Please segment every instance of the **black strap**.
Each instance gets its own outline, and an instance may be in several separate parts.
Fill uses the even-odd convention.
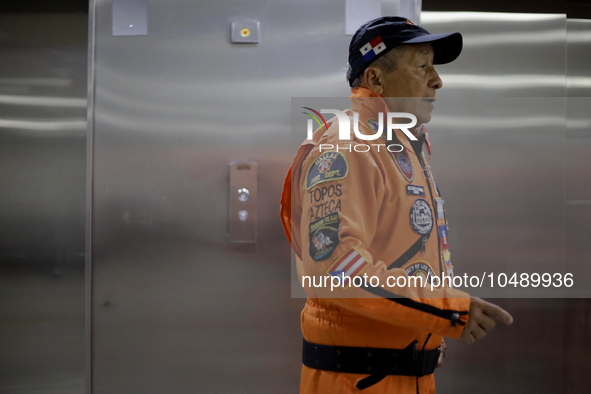
[[[413,376],[419,377],[432,374],[437,364],[440,352],[440,348],[428,351],[418,351],[416,340],[404,349],[392,349],[322,345],[309,342],[304,339],[302,361],[305,366],[316,369],[335,372],[362,374],[370,374],[365,378],[360,380],[357,384],[357,388],[361,390],[377,383],[388,375]]]
[[[432,233],[427,234],[422,236],[410,247],[397,259],[392,263],[388,267],[388,269],[399,268],[415,256],[419,251],[424,250],[424,246]]]

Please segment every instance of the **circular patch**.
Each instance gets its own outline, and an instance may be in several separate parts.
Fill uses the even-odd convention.
[[[399,152],[390,152],[393,158],[396,165],[405,179],[410,183],[414,179],[414,175],[412,165],[407,151],[405,150]]]
[[[425,235],[430,233],[433,228],[433,219],[431,207],[429,205],[424,199],[417,199],[413,204],[410,213],[410,222],[412,227],[414,231],[421,235]]]
[[[419,261],[409,262],[400,267],[405,270],[408,275],[411,276],[422,277],[423,281],[427,281],[431,283],[435,275],[433,269],[427,261],[421,260],[417,260]]]

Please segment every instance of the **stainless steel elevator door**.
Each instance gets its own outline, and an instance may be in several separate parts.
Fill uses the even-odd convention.
[[[279,196],[291,158],[289,150],[290,96],[317,95],[347,95],[344,71],[349,37],[344,34],[344,1],[267,2],[237,1],[185,1],[149,2],[147,36],[111,36],[111,2],[96,2],[93,211],[92,393],[290,393],[298,389],[301,339],[299,316],[304,300],[289,298],[290,252],[279,218]],[[258,162],[258,238],[256,244],[235,245],[228,243],[229,162],[248,161]],[[231,44],[230,23],[243,20],[260,21],[260,44]]]
[[[88,14],[0,14],[0,393],[41,393],[81,394],[84,389],[85,337],[85,319],[84,236],[85,206],[87,46]]]

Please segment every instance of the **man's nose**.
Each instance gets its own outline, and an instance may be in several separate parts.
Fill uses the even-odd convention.
[[[438,89],[442,88],[443,84],[443,83],[437,72],[433,68],[432,74],[433,72],[432,77],[430,81],[430,87],[434,89]]]

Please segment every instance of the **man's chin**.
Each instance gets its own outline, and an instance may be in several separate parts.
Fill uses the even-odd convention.
[[[420,127],[422,125],[430,122],[431,118],[431,114],[429,113],[427,114],[420,114],[416,116],[417,118],[417,123],[416,127]]]

